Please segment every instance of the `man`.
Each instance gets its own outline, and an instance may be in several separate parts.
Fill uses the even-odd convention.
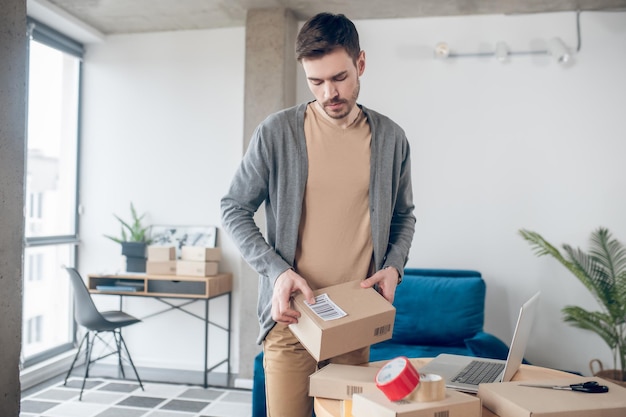
[[[365,53],[360,49],[358,35],[354,24],[344,16],[321,13],[308,20],[298,34],[296,45],[297,59],[302,65],[315,100],[271,115],[258,126],[227,194],[221,201],[223,225],[238,246],[244,259],[259,273],[258,313],[261,329],[258,342],[263,343],[268,415],[272,417],[311,417],[313,400],[308,396],[308,377],[319,366],[290,331],[288,325],[297,321],[300,314],[289,305],[293,293],[301,292],[309,302],[314,302],[313,290],[353,280],[360,280],[362,288],[375,287],[391,303],[406,262],[414,232],[415,218],[413,214],[409,144],[402,129],[388,118],[356,103],[365,66]],[[336,363],[359,364],[369,361],[368,347],[329,360]],[[261,203],[265,203],[267,233],[264,239],[252,217]]]

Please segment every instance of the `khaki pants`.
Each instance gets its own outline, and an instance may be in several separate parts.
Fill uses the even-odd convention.
[[[292,333],[286,325],[277,324],[269,333],[263,343],[266,390],[267,417],[311,417],[313,410],[313,399],[308,395],[309,385],[309,376],[321,367],[328,363],[348,364],[355,365],[367,363],[369,359],[369,346],[331,359],[320,364],[311,356]]]

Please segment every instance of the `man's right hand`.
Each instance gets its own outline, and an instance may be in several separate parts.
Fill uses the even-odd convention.
[[[305,279],[298,274],[293,269],[288,269],[277,278],[274,285],[272,300],[272,319],[279,323],[288,324],[297,323],[300,316],[299,312],[291,308],[291,298],[296,292],[301,292],[309,304],[314,304],[315,300],[312,289],[308,285]]]

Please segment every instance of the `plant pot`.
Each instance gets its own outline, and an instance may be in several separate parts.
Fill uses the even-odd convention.
[[[146,249],[147,245],[143,242],[122,242],[122,255],[127,257],[138,258],[146,258]]]
[[[599,359],[592,359],[589,364],[591,372],[594,376],[605,379],[621,386],[626,387],[626,373],[620,370],[614,369],[604,370],[602,363]],[[594,371],[594,363],[598,366],[599,370]]]
[[[126,271],[129,272],[146,272],[146,258],[130,257],[126,256]]]
[[[126,272],[146,272],[146,250],[147,244],[143,242],[122,242],[122,253],[126,258]]]

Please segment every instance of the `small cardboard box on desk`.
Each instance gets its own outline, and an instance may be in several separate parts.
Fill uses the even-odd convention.
[[[440,416],[451,417],[480,417],[482,413],[481,401],[477,397],[459,392],[452,389],[446,389],[445,399],[438,401],[418,402],[406,400],[391,401],[381,392],[377,392],[365,394],[354,394],[352,404],[352,417],[436,417]]]
[[[354,393],[369,393],[378,391],[375,381],[375,378],[379,368],[372,366],[360,366],[331,363],[309,376],[309,395],[312,397],[317,397],[341,400],[351,400]]]
[[[564,379],[554,379],[542,381],[518,381],[512,382],[483,384],[479,385],[478,397],[483,401],[483,405],[491,411],[500,416],[514,417],[626,417],[626,388],[597,377],[590,378],[578,377]],[[561,390],[521,386],[525,384],[559,386],[567,385],[596,380],[599,384],[608,386],[608,393],[589,393],[567,390]]]
[[[309,396],[314,397],[332,399],[341,401],[341,417],[348,417],[352,416],[352,395],[358,393],[368,393],[378,391],[375,380],[379,368],[374,366],[366,366],[338,364],[331,363],[317,371],[309,377]]]
[[[298,294],[293,300],[293,307],[302,314],[297,323],[289,325],[289,328],[307,350],[318,362],[374,344],[391,338],[395,316],[395,307],[372,288],[362,289],[358,280],[313,291],[316,298],[316,304],[310,306],[306,303],[302,294]]]
[[[217,275],[218,271],[219,262],[221,259],[221,248],[215,248],[196,246],[183,246],[181,249],[181,259],[177,261],[177,275],[198,276],[204,277]]]
[[[146,274],[165,275],[176,275],[176,250],[175,246],[167,246],[150,245],[147,249]]]
[[[192,261],[213,262],[218,262],[221,260],[222,256],[221,248],[217,247],[186,246],[185,246],[181,247],[181,259],[186,260]]]

